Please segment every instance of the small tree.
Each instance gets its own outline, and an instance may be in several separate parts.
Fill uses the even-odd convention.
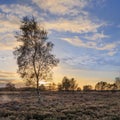
[[[10,82],[9,81],[6,85],[6,89],[11,91],[14,90],[15,90],[15,84],[14,84]]]
[[[77,91],[81,91],[81,88],[79,87],[78,86]]]
[[[39,84],[40,80],[47,80],[52,79],[52,73],[51,71],[53,67],[57,65],[59,61],[55,57],[51,52],[53,47],[54,46],[52,42],[47,42],[47,33],[44,29],[43,27],[39,26],[34,17],[30,18],[28,17],[24,17],[22,21],[22,23],[20,29],[21,30],[16,36],[18,42],[21,42],[21,45],[15,49],[14,54],[17,58],[18,70],[18,72],[21,76],[24,79],[29,83],[35,84],[35,87],[36,85],[38,96],[39,94]]]
[[[40,92],[41,91],[45,91],[46,89],[45,85],[41,84],[39,87]]]
[[[62,84],[58,84],[58,91],[62,91],[63,89],[63,88]]]
[[[70,81],[70,90],[74,91],[77,87],[78,85],[76,82],[76,81],[73,77]]]
[[[64,77],[62,81],[62,86],[63,90],[68,91],[70,88],[70,80],[66,77]]]
[[[118,90],[118,88],[116,84],[114,83],[115,84],[110,84],[110,88],[112,89],[109,90],[113,91]]]
[[[55,91],[56,89],[56,85],[53,81],[53,83],[50,83],[48,86],[48,90],[51,91]]]
[[[118,77],[116,77],[115,80],[115,85],[117,86],[117,90],[120,90],[120,78]]]
[[[61,84],[58,85],[58,90],[60,90],[71,91],[69,90],[73,91],[77,88],[77,84],[75,79],[74,78],[70,79],[66,77],[64,77]]]
[[[83,87],[83,91],[91,91],[92,90],[92,86],[90,85],[86,85],[84,86]]]
[[[95,86],[95,90],[107,90],[108,84],[109,83],[105,82],[101,81],[102,82],[98,82]]]

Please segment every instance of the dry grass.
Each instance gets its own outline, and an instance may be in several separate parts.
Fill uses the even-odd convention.
[[[120,120],[120,92],[41,92],[41,97],[43,98],[43,102],[42,103],[38,103],[38,99],[36,95],[36,93],[32,92],[33,93],[27,92],[12,92],[6,93],[8,92],[4,92],[0,93],[0,120]]]

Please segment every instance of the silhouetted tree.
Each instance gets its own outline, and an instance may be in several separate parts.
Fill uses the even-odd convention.
[[[62,84],[58,84],[58,91],[62,91],[63,89],[63,88]]]
[[[14,90],[15,90],[15,84],[14,84],[10,82],[9,81],[6,85],[6,89],[11,91]]]
[[[77,91],[81,91],[81,88],[79,87],[78,86]]]
[[[105,82],[101,81],[102,82],[98,82],[95,86],[95,90],[107,90],[108,84],[109,83]]]
[[[62,86],[63,90],[64,90],[68,91],[70,88],[70,80],[66,77],[64,77],[62,81]]]
[[[76,89],[77,88],[77,84],[75,79],[74,78],[70,79],[66,77],[64,77],[61,84],[58,85],[58,90],[63,90],[67,91],[71,90],[72,91]]]
[[[113,90],[118,90],[117,86],[114,82],[114,84],[110,84],[110,88],[112,89],[109,90],[115,91]]]
[[[91,91],[93,89],[91,85],[84,85],[83,87],[83,91]]]
[[[45,91],[46,89],[45,85],[41,84],[39,87],[40,92],[41,91]]]
[[[110,90],[115,91],[113,90],[118,90],[117,82],[119,83],[119,81],[118,81],[112,84],[106,82],[100,81],[102,82],[98,82],[95,86],[95,90]],[[118,84],[118,85],[119,85],[120,84]]]
[[[116,77],[115,80],[115,85],[117,86],[117,90],[120,90],[120,78],[118,77]]]
[[[70,81],[70,90],[75,90],[77,88],[78,84],[77,84],[75,79],[73,77]]]
[[[45,29],[43,27],[39,26],[34,17],[24,17],[21,24],[20,29],[21,31],[16,35],[17,41],[21,43],[22,44],[18,46],[14,52],[14,54],[17,58],[18,70],[18,72],[21,76],[24,79],[28,82],[33,84],[34,83],[37,89],[37,92],[39,96],[39,81],[42,80],[47,80],[52,79],[52,71],[51,73],[52,68],[58,64],[59,60],[55,58],[55,57],[51,52],[53,47],[53,43],[51,42],[47,42],[47,33]]]
[[[55,91],[56,89],[56,85],[53,81],[53,83],[50,83],[48,86],[48,90],[51,91]]]

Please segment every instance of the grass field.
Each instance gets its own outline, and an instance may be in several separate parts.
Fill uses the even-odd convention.
[[[48,92],[42,92],[41,91],[42,103],[38,103],[38,98],[35,92],[0,92],[0,120],[120,120],[120,92],[50,92],[46,91]]]

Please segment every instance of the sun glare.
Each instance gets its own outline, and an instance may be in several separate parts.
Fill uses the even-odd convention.
[[[39,81],[39,85],[46,85],[50,83],[50,82],[43,81]]]

